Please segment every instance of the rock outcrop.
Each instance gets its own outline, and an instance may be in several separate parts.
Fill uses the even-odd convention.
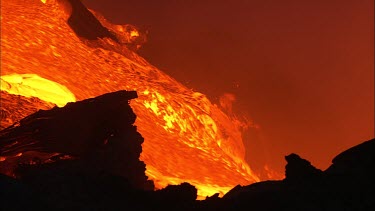
[[[126,45],[129,50],[135,51],[139,49],[147,40],[147,31],[141,30],[134,26],[129,24],[119,25],[113,24],[107,21],[102,15],[97,12],[87,9],[83,3],[79,0],[57,0],[53,3],[57,3],[61,10],[65,12],[66,18],[67,23],[77,36],[83,39],[90,40],[90,41],[107,38],[114,42]],[[111,43],[112,46],[115,43]]]
[[[285,157],[286,161],[287,161],[287,165],[285,167],[285,180],[286,182],[295,183],[313,180],[315,179],[319,179],[322,173],[322,171],[312,166],[310,162],[304,159],[300,158],[300,156],[296,154],[293,153]]]
[[[109,38],[117,42],[118,41],[115,35],[113,34],[97,20],[97,19],[83,4],[80,0],[59,0],[64,1],[71,7],[71,12],[70,16],[67,21],[69,25],[78,36],[90,40],[95,40],[99,38]]]
[[[7,159],[0,164],[2,174],[11,172],[21,178],[36,174],[43,171],[78,171],[84,174],[94,174],[102,172],[121,177],[128,181],[132,186],[143,189],[153,189],[152,182],[147,181],[145,174],[145,164],[139,158],[142,148],[143,139],[134,125],[136,117],[129,104],[129,100],[137,97],[136,92],[118,91],[75,103],[70,103],[62,108],[55,107],[50,110],[41,110],[23,119],[19,123],[0,132],[0,156]],[[9,161],[15,165],[9,165]]]
[[[209,201],[203,203],[207,209],[215,207],[215,210],[313,210],[373,210],[375,207],[375,193],[374,172],[373,167],[375,164],[375,138],[352,148],[340,154],[332,160],[333,164],[326,170],[322,171],[312,166],[310,162],[301,158],[296,154],[291,154],[285,157],[287,162],[285,179],[281,181],[268,181],[256,183],[248,186],[237,186],[226,194],[222,200],[218,200],[214,203]]]

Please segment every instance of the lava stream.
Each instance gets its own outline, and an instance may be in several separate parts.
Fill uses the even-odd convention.
[[[199,196],[211,195],[217,192],[224,194],[237,184],[246,185],[260,180],[244,160],[245,150],[242,141],[240,125],[208,100],[203,94],[192,91],[147,62],[141,57],[123,45],[106,38],[93,41],[86,41],[77,37],[66,21],[66,14],[57,4],[49,3],[44,4],[38,0],[8,0],[1,3],[1,23],[2,27],[1,40],[2,55],[1,60],[2,79],[6,80],[11,75],[24,78],[25,74],[34,74],[43,79],[60,85],[54,87],[65,87],[69,92],[73,93],[76,100],[81,100],[118,90],[134,90],[138,92],[139,98],[131,101],[131,105],[137,116],[136,124],[139,131],[145,139],[141,156],[147,167],[146,175],[154,181],[156,188],[162,188],[169,184],[178,184],[184,182],[188,182],[197,187]],[[40,83],[41,87],[35,86],[27,90],[33,90],[35,96],[41,99],[45,99],[45,92],[41,91],[46,83]],[[20,90],[19,94],[27,95]]]

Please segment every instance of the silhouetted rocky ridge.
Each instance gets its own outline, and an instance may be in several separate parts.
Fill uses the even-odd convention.
[[[245,186],[236,186],[221,199],[217,194],[200,201],[195,200],[197,196],[197,189],[189,184],[171,185],[161,190],[154,191],[152,181],[147,180],[145,173],[145,164],[139,160],[143,139],[134,125],[136,117],[128,102],[137,97],[136,92],[118,91],[67,105],[62,108],[55,107],[49,110],[41,110],[28,116],[12,126],[0,131],[0,156],[8,158],[0,163],[0,210],[7,210],[120,210],[261,210],[373,210],[375,206],[374,172],[375,138],[345,151],[334,158],[330,167],[324,171],[317,169],[308,161],[295,154],[286,155],[286,179],[278,181],[265,181]]]

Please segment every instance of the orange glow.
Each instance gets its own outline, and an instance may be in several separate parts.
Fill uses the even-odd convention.
[[[270,180],[281,180],[285,178],[285,175],[275,171],[272,168],[271,170],[267,164],[264,167],[264,169],[267,175],[267,178]]]
[[[260,180],[244,160],[245,150],[240,132],[244,125],[236,119],[227,115],[217,106],[211,103],[203,94],[192,91],[164,73],[124,46],[109,40],[90,41],[92,45],[88,45],[77,37],[64,20],[64,14],[56,4],[42,4],[30,1],[26,6],[24,0],[8,0],[1,3],[2,15],[1,23],[2,27],[1,40],[2,55],[1,59],[2,81],[7,82],[0,88],[12,94],[18,94],[28,97],[33,96],[61,106],[68,102],[85,99],[118,90],[134,90],[138,92],[139,98],[131,101],[131,105],[137,116],[136,124],[138,130],[145,139],[141,158],[146,164],[146,175],[154,181],[156,188],[162,188],[169,184],[179,184],[183,182],[188,182],[197,187],[199,196],[204,197],[219,192],[221,196],[238,184],[246,185]],[[17,86],[18,92],[11,91]]]

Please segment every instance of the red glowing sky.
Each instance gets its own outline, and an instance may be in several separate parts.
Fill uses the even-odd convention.
[[[334,0],[330,1],[322,0],[309,1],[293,0],[278,1],[274,0],[238,0],[234,1],[214,0],[197,1],[169,0],[150,1],[144,0],[83,0],[87,6],[100,12],[109,20],[119,24],[129,23],[149,30],[149,40],[138,53],[144,57],[151,63],[169,74],[188,87],[205,94],[215,103],[224,92],[236,94],[237,100],[234,107],[238,114],[249,116],[262,128],[246,136],[245,143],[247,150],[249,163],[256,168],[266,163],[282,173],[285,163],[282,156],[295,152],[308,159],[319,168],[325,169],[330,163],[333,156],[345,149],[374,137],[374,6],[372,0]]]

